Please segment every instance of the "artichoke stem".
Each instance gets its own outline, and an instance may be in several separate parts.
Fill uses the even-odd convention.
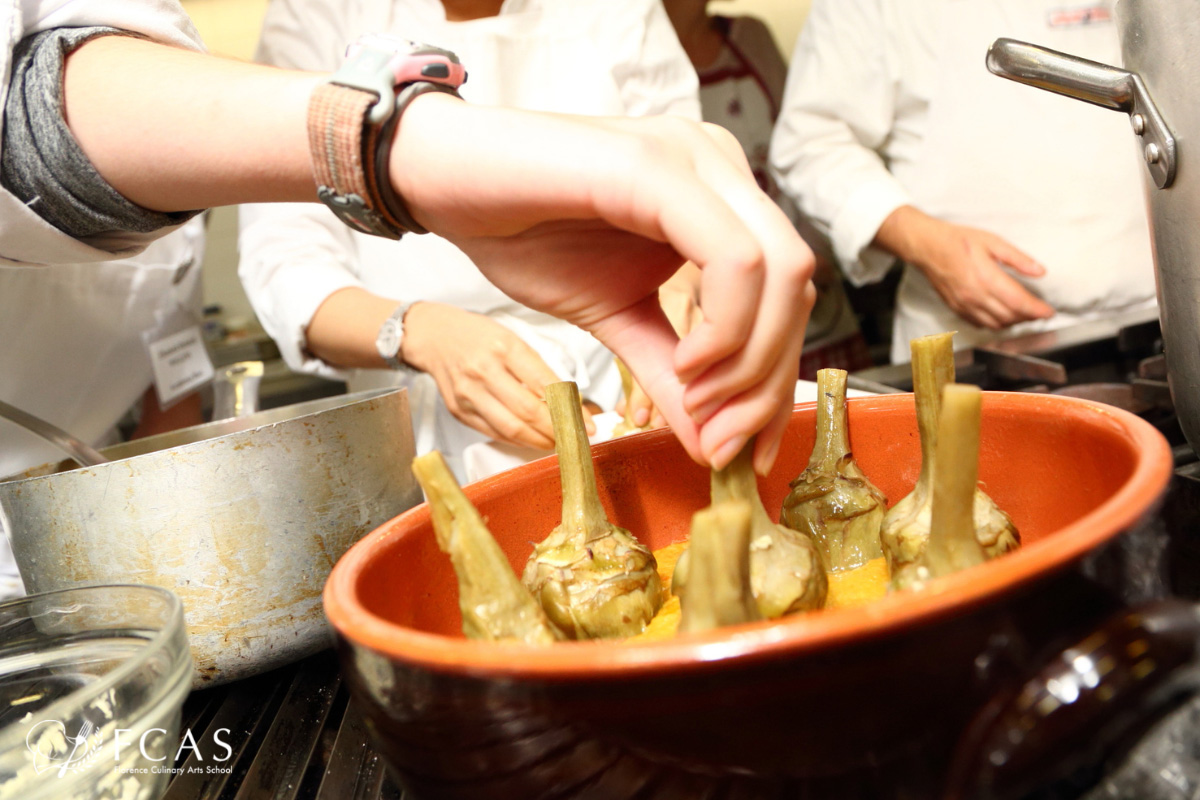
[[[757,527],[763,524],[773,524],[768,516],[760,496],[752,462],[756,439],[752,437],[730,464],[723,469],[712,471],[710,480],[711,494],[711,501],[713,505],[734,501],[744,501],[750,506],[752,523]]]
[[[850,453],[845,413],[845,404],[847,372],[843,370],[826,369],[818,371],[818,400],[816,426],[816,438],[808,469],[817,469],[826,474],[832,473],[840,460]]]
[[[599,498],[590,448],[582,415],[581,400],[575,382],[559,382],[546,386],[546,397],[556,434],[556,446],[559,462],[563,501],[562,522],[571,529],[584,531],[587,543],[608,534],[610,527],[607,517]]]
[[[932,474],[936,453],[942,388],[955,381],[955,368],[952,345],[953,331],[916,338],[910,343],[917,421],[921,443],[922,463],[918,482],[927,486]]]
[[[717,503],[696,513],[692,518],[690,535],[691,591],[683,597],[679,632],[696,632],[763,619],[751,592],[750,571],[751,504],[741,500]]]
[[[926,554],[926,563],[931,577],[940,577],[984,562],[987,556],[975,536],[974,505],[977,482],[982,391],[977,386],[950,384],[943,388],[934,473],[931,528]]]
[[[458,580],[460,609],[463,617],[463,631],[467,638],[489,640],[516,639],[532,644],[549,644],[560,638],[538,604],[521,583],[477,510],[464,494],[439,452],[433,451],[413,459],[412,468],[428,499],[433,524],[439,547],[450,556]]]

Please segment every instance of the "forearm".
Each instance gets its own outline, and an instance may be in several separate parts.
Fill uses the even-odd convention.
[[[388,366],[375,347],[376,338],[383,323],[396,310],[397,300],[381,297],[361,288],[346,288],[331,294],[318,308],[307,329],[307,350],[330,365],[342,368],[367,368],[384,369]]]
[[[159,211],[178,211],[247,202],[315,200],[306,129],[307,103],[320,75],[284,71],[205,55],[127,37],[105,37],[85,43],[68,57],[64,77],[67,123],[82,149],[104,178],[124,196],[143,207]]]
[[[898,208],[885,218],[878,230],[873,241],[874,246],[878,247],[907,262],[920,266],[926,261],[927,239],[933,227],[939,224],[938,220],[927,215],[911,205],[906,205]]]

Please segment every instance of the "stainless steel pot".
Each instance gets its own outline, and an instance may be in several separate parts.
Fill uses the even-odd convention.
[[[1118,0],[1116,17],[1121,39],[1124,70],[1020,42],[1000,38],[988,52],[987,66],[996,75],[1129,114],[1136,151],[1146,164],[1147,201],[1153,236],[1159,304],[1172,397],[1186,438],[1200,451],[1200,166],[1190,159],[1200,151],[1189,150],[1200,133],[1200,0]]]
[[[32,593],[100,583],[154,584],[174,591],[183,600],[198,687],[233,680],[290,662],[328,646],[332,641],[321,607],[322,586],[335,561],[359,538],[422,499],[409,465],[415,452],[407,396],[403,390],[382,390],[328,398],[193,427],[104,449],[109,464],[63,471],[75,464],[46,465],[0,485],[0,503],[26,589]]]

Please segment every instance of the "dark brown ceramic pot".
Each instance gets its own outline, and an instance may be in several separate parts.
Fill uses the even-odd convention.
[[[1160,495],[1173,469],[1168,445],[1151,426],[1124,411],[1087,401],[1045,395],[987,393],[983,408],[980,480],[1022,531],[1021,550],[913,593],[893,595],[866,607],[819,612],[638,645],[609,642],[564,643],[548,648],[466,641],[461,637],[456,582],[447,557],[438,550],[424,504],[398,517],[357,543],[336,566],[325,588],[325,608],[337,632],[347,679],[385,760],[416,798],[599,798],[880,796],[879,785],[932,786],[968,719],[994,690],[995,675],[1023,668],[1016,662],[1080,619],[1078,609],[1105,610],[1074,566],[1139,521]],[[614,523],[632,531],[655,549],[684,538],[692,512],[708,504],[708,471],[692,463],[668,431],[656,431],[598,445],[593,452],[602,500]],[[561,500],[556,459],[549,457],[466,488],[518,572],[532,548],[558,521]],[[850,401],[851,446],[862,469],[895,502],[912,488],[920,467],[919,443],[911,394]],[[815,407],[807,404],[795,409],[776,467],[759,485],[768,511],[777,514],[789,482],[805,467],[814,439]]]

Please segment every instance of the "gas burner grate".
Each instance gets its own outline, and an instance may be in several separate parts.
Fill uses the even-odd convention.
[[[183,709],[184,746],[174,765],[175,772],[161,800],[404,800],[405,795],[387,776],[382,762],[371,745],[362,718],[348,701],[348,691],[342,682],[334,653],[326,652],[273,672],[191,694]],[[197,747],[187,747],[189,730]]]

